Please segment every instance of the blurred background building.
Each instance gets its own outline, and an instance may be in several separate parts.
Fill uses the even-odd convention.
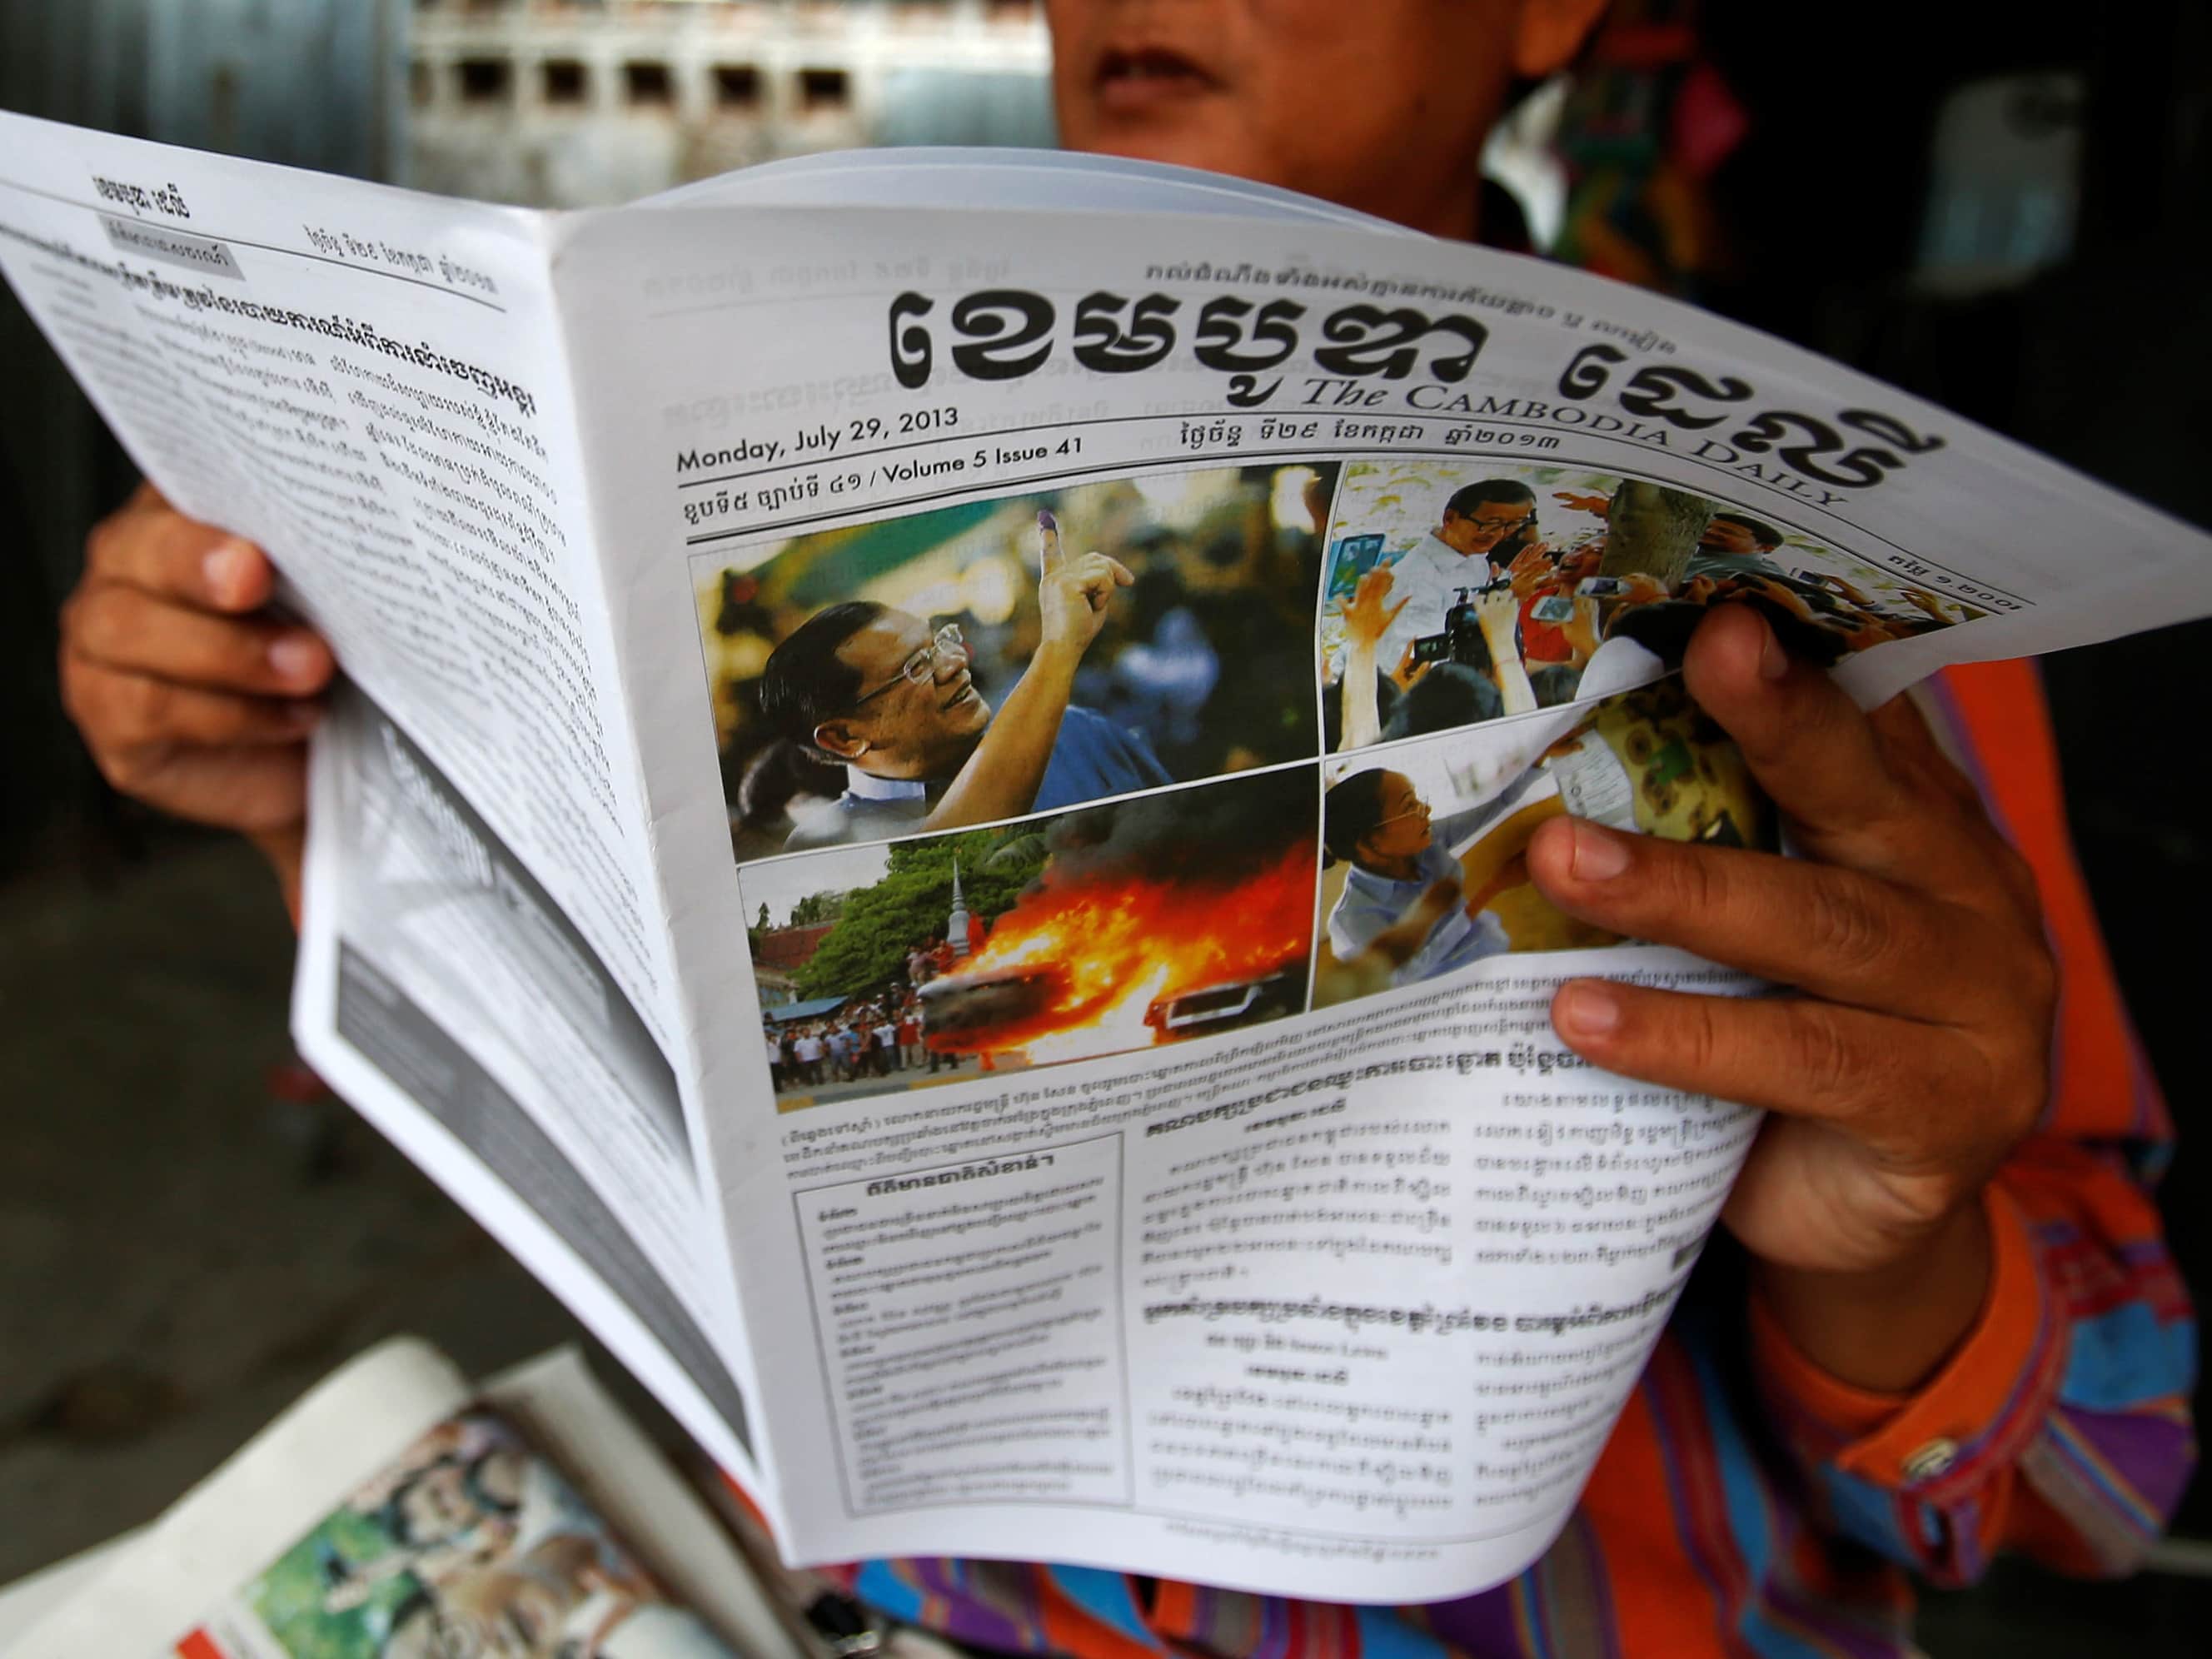
[[[875,143],[1050,144],[1054,131],[1043,81],[1049,58],[1042,6],[1032,0],[884,0],[846,5],[815,0],[419,0],[406,17],[407,94],[405,155],[409,182],[426,190],[540,205],[583,206],[622,202],[687,180],[786,155]]]
[[[492,1365],[570,1330],[567,1319],[402,1164],[336,1109],[284,1098],[286,927],[249,854],[137,812],[101,786],[59,713],[52,669],[56,607],[74,580],[86,528],[128,490],[131,470],[9,295],[0,307],[0,1578],[149,1514],[328,1365],[384,1329],[422,1328],[472,1364]],[[1619,0],[1607,33],[1571,82],[1534,89],[1487,160],[1519,199],[1538,249],[1665,288],[1899,383],[2200,524],[2211,520],[2212,9],[2180,0],[2089,9],[2027,0],[1998,12],[1881,0],[1790,19],[1742,0]],[[13,0],[0,8],[0,106],[137,135],[497,199],[565,206],[614,201],[779,155],[862,143],[1050,143],[1042,6],[1020,0]],[[2166,1200],[2176,1249],[2199,1289],[2212,1284],[2212,1151],[2191,1122],[2212,1078],[2197,1036],[2212,861],[2192,736],[2212,629],[2202,625],[2047,659],[2078,845],[2144,1038],[2185,1131]],[[1999,1638],[2011,1653],[2202,1650],[2203,1582],[2168,1577],[2072,1593],[2039,1577],[1933,1611],[1928,1644],[1942,1653]],[[2212,1536],[2203,1482],[2182,1529]],[[2166,1558],[2179,1568],[2212,1552],[2185,1542]]]

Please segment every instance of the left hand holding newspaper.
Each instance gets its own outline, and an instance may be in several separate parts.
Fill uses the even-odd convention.
[[[268,612],[277,576],[265,553],[248,542],[178,513],[148,481],[88,538],[84,573],[64,611],[59,666],[63,701],[105,778],[121,792],[190,821],[235,830],[252,838],[271,861],[295,917],[307,811],[307,740],[323,714],[321,697],[336,668],[329,647],[310,629],[279,621]]]
[[[756,1498],[793,1561],[919,1553],[1042,1558],[1345,1601],[1434,1601],[1510,1578],[1557,1536],[1771,1109],[1736,1219],[1782,1268],[1897,1270],[2015,1129],[2026,1074],[1954,1115],[1868,1097],[1882,1066],[2019,1067],[2021,1032],[1972,1025],[1990,975],[1953,975],[1946,1049],[1894,1040],[1925,977],[1849,959],[1851,934],[1774,927],[1825,894],[1879,909],[1903,948],[1955,913],[1990,960],[2032,932],[1983,836],[1947,810],[1947,778],[1875,708],[1940,666],[2112,637],[2212,609],[2205,538],[1916,399],[1718,319],[1583,274],[1415,236],[1283,192],[1098,158],[904,152],[757,168],[617,210],[553,216],[441,200],[0,116],[0,267],[175,514],[158,568],[112,541],[79,600],[70,688],[112,774],[181,811],[281,836],[296,830],[290,721],[327,665],[276,654],[307,626],[344,668],[313,744],[295,1030],[307,1058],[556,1291]],[[1804,1250],[1792,1158],[1832,1124],[1849,1134],[1844,1208]],[[1703,1022],[1799,1060],[1729,1078],[1676,1066]],[[1816,665],[1737,697],[1705,659],[1758,637]],[[220,582],[187,519],[266,549],[275,592]],[[1562,1043],[1553,997],[1594,981],[1620,1018]],[[1822,808],[1832,790],[1893,792],[1872,831],[1839,829]],[[1667,842],[1722,849],[1746,884],[1706,894]],[[1766,784],[1829,864],[1786,867]],[[1610,886],[1568,844],[1594,824],[1629,857]],[[1816,726],[1866,763],[1831,775],[1803,757]],[[1727,1007],[1771,975],[1825,996]]]

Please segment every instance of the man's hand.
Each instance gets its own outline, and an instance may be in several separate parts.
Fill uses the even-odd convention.
[[[1519,603],[1511,589],[1499,586],[1485,592],[1475,604],[1478,625],[1492,658],[1492,673],[1499,690],[1504,714],[1526,713],[1540,706],[1521,655],[1517,635]]]
[[[1340,602],[1348,649],[1373,652],[1391,626],[1410,602],[1410,596],[1393,605],[1387,604],[1395,580],[1389,567],[1380,564],[1361,576],[1352,596]]]
[[[292,897],[306,812],[305,739],[320,715],[319,695],[335,670],[330,647],[309,629],[280,622],[266,611],[275,573],[258,548],[179,514],[147,483],[89,536],[84,574],[63,609],[59,662],[63,700],[102,774],[119,791],[176,816],[248,833],[270,857]]]
[[[990,721],[981,739],[921,823],[928,830],[963,828],[1030,811],[1051,758],[1083,654],[1100,630],[1114,590],[1133,583],[1133,574],[1116,561],[1096,552],[1073,558],[1060,553],[1056,525],[1043,542],[1040,641],[1019,678]]]
[[[1390,672],[1390,678],[1401,692],[1409,690],[1426,674],[1432,664],[1417,659],[1415,641],[1408,641],[1401,651],[1399,661]]]
[[[1048,542],[1039,592],[1042,626],[1041,649],[1051,647],[1070,650],[1079,658],[1103,628],[1114,589],[1133,586],[1134,575],[1117,561],[1095,551],[1073,558],[1059,551],[1057,534]]]
[[[1515,599],[1524,602],[1533,595],[1539,586],[1553,579],[1556,573],[1547,544],[1536,539],[1522,548],[1510,563],[1507,573]]]
[[[1372,939],[1360,958],[1370,965],[1384,969],[1383,986],[1388,984],[1388,974],[1403,966],[1422,950],[1437,923],[1463,902],[1465,896],[1460,874],[1456,872],[1431,881],[1410,909]]]
[[[1999,1164],[2033,1127],[2044,1103],[2056,984],[2030,869],[1990,825],[1971,785],[1940,753],[1915,708],[1901,698],[1865,715],[1821,672],[1788,659],[1763,620],[1747,609],[1723,605],[1700,624],[1685,663],[1688,689],[1736,740],[1756,777],[1795,824],[1805,860],[1620,836],[1577,820],[1547,823],[1531,842],[1530,867],[1540,890],[1565,912],[1621,934],[1674,945],[1796,988],[1788,995],[1748,1000],[1712,998],[1585,980],[1564,986],[1553,1002],[1553,1024],[1571,1047],[1605,1069],[1771,1110],[1724,1218],[1759,1263],[1760,1289],[1795,1341],[1835,1375],[1868,1389],[1909,1389],[1938,1364],[1978,1316],[1990,1249],[1978,1198]]]

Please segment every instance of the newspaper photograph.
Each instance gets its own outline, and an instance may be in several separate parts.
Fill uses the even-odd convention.
[[[475,1410],[434,1428],[299,1540],[195,1633],[221,1659],[446,1659],[457,1654],[638,1656],[640,1659],[735,1659],[735,1654],[691,1611],[673,1602],[557,1470],[496,1413]]]
[[[1316,705],[1304,683],[1323,521],[1338,468],[1327,463],[1158,472],[975,502],[696,559],[701,628],[738,857],[859,842],[1040,811],[1314,756]],[[1023,722],[1053,732],[1034,776],[996,778],[1025,763],[1014,726]],[[1060,654],[1069,659],[1046,699],[1022,690],[1030,674],[1044,682]],[[993,793],[972,808],[957,805],[988,780]],[[1082,593],[1080,608],[1062,602],[1062,589]]]
[[[1742,603],[1762,614],[1797,657],[1826,666],[1878,643],[1945,629],[1988,614],[1954,593],[1943,596],[1741,507],[1647,479],[1562,465],[1531,466],[1412,459],[1347,464],[1332,517],[1321,638],[1332,750],[1575,702],[1587,674],[1594,685],[1611,684],[1651,656],[1675,667],[1705,606]],[[1372,716],[1359,709],[1370,678],[1377,683]]]
[[[1324,766],[1322,922],[1316,942],[1314,1007],[1435,979],[1501,953],[1585,949],[1615,941],[1608,934],[1555,909],[1530,884],[1525,851],[1541,823],[1569,813],[1620,830],[1718,845],[1779,850],[1773,812],[1732,743],[1670,678],[1590,706],[1532,763],[1522,743],[1498,744],[1489,732],[1395,744],[1355,761],[1333,760]]]
[[[960,835],[815,854],[748,866],[741,879],[747,901],[777,916],[829,915],[830,931],[791,987],[801,1000],[761,1008],[780,1113],[890,1089],[911,1090],[1224,1033],[1305,1011],[1316,860],[1317,769],[1310,764],[1269,769]],[[762,996],[781,995],[763,975]]]

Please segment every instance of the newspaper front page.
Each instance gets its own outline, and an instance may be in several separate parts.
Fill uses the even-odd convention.
[[[603,512],[625,532],[605,549],[624,659],[656,665],[636,694],[683,988],[708,1076],[709,1122],[744,1300],[777,1334],[758,1351],[786,1546],[806,1559],[873,1553],[1038,1554],[1297,1595],[1395,1601],[1467,1593],[1526,1565],[1562,1524],[1689,1272],[1758,1126],[1747,1111],[1594,1072],[1549,1030],[1550,994],[1577,973],[1734,994],[1764,988],[1669,951],[1595,935],[1540,901],[1522,857],[1534,827],[1559,813],[1711,843],[1774,848],[1781,831],[1729,746],[1668,677],[1705,605],[1747,602],[1871,702],[1951,662],[2107,635],[2204,605],[2203,538],[1897,392],[1685,308],[1527,260],[1313,224],[923,210],[718,209],[580,222],[556,267]]]
[[[1040,1557],[1301,1595],[1389,1602],[1463,1595],[1517,1572],[1556,1535],[1695,1262],[1758,1124],[1747,1111],[1595,1072],[1550,1030],[1551,993],[1577,973],[1752,995],[1744,975],[1571,922],[1529,884],[1528,838],[1562,813],[1712,845],[1777,849],[1784,829],[1672,671],[1708,605],[1747,604],[1869,703],[1950,663],[2117,635],[2212,607],[2205,538],[1896,392],[1684,307],[1533,261],[1428,241],[1223,181],[1133,166],[964,157],[811,164],[599,215],[511,215],[8,120],[0,264],[153,477],[191,511],[262,538],[353,673],[319,750],[295,1028],[310,1059],[556,1287],[758,1498],[793,1561],[909,1553]],[[306,433],[347,449],[343,503],[309,489]],[[475,316],[470,272],[496,283],[503,310]]]

